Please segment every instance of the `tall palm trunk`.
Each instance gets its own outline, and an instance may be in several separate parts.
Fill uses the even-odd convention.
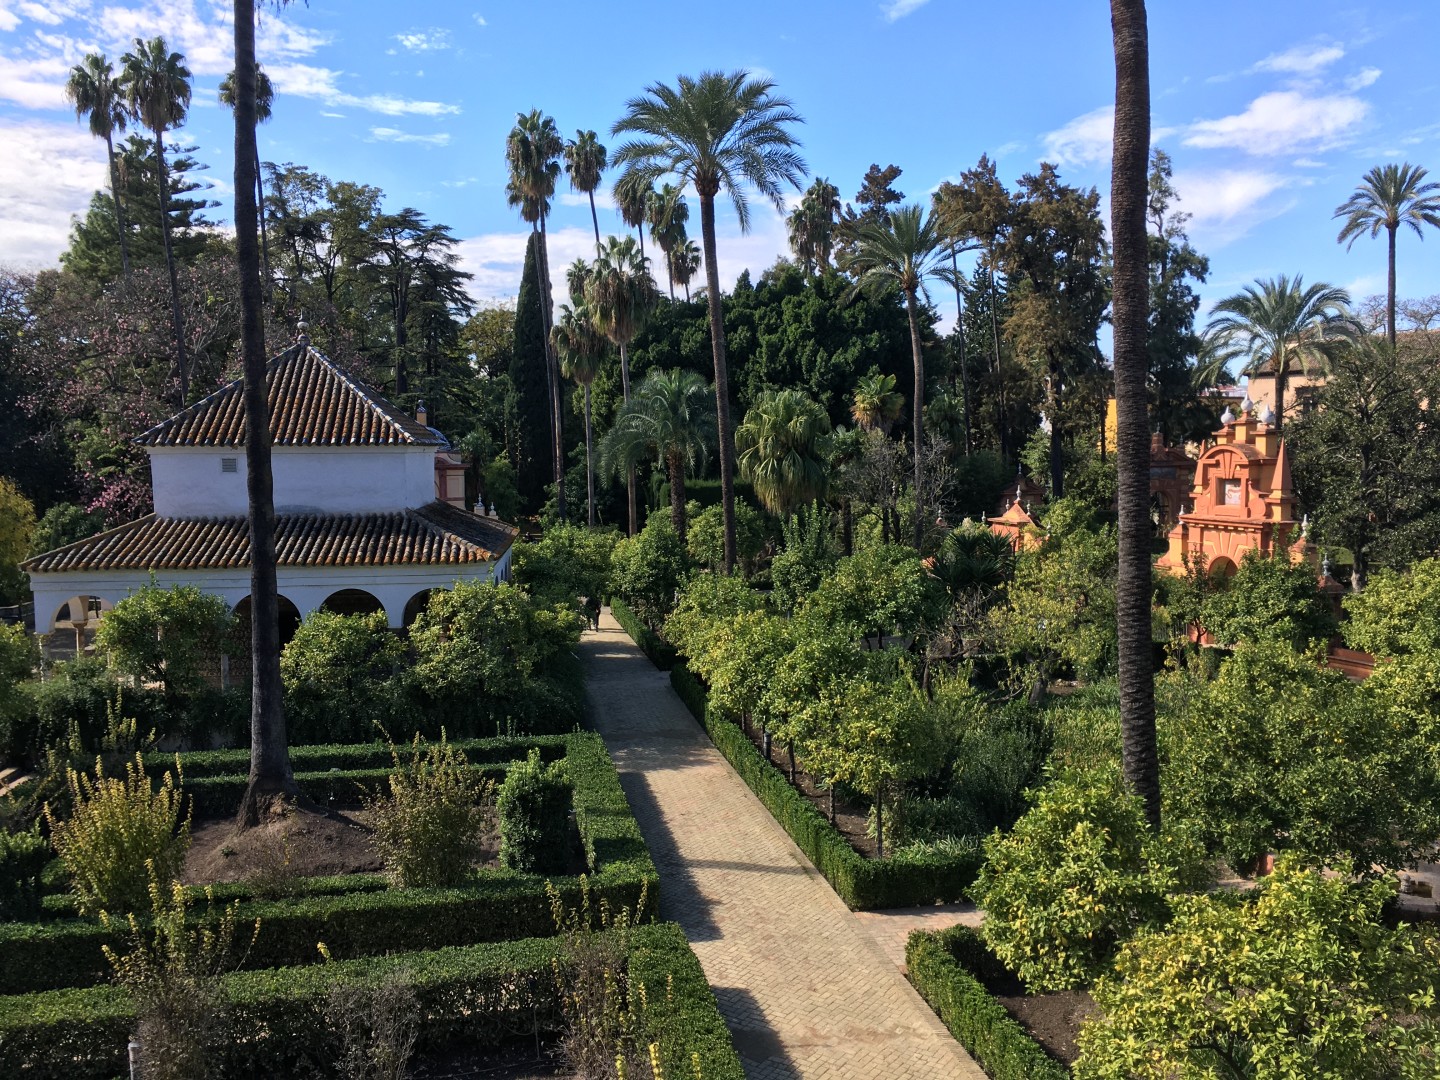
[[[112,190],[112,199],[114,204],[121,257],[123,276],[128,279],[131,273],[128,245],[128,236],[124,217],[119,170],[113,146],[113,134],[107,130],[106,134],[107,154]]]
[[[685,478],[685,458],[680,452],[672,451],[666,454],[667,471],[670,484],[670,507],[672,524],[683,546],[686,538],[686,528],[685,499],[686,495]]]
[[[1116,103],[1112,168],[1113,313],[1115,382],[1117,407],[1118,537],[1117,619],[1123,770],[1128,787],[1141,798],[1152,829],[1159,830],[1161,809],[1155,722],[1149,498],[1148,373],[1148,241],[1146,229],[1150,119],[1147,21],[1144,0],[1111,0],[1116,76]]]
[[[298,795],[288,755],[279,660],[278,599],[270,435],[266,385],[266,360],[260,289],[254,175],[255,111],[254,0],[234,0],[236,99],[235,111],[235,222],[241,308],[242,349],[244,368],[243,402],[246,425],[246,458],[251,578],[251,643],[252,661],[251,758],[248,783],[236,821],[241,828],[259,825],[275,802]]]
[[[1288,354],[1282,344],[1277,351],[1277,360],[1271,362],[1275,381],[1275,428],[1278,434],[1283,431],[1285,397],[1288,389]]]
[[[1006,407],[1004,381],[1001,374],[1001,360],[996,307],[997,299],[994,285],[993,250],[990,254],[991,265],[987,270],[987,286],[989,297],[990,319],[992,335],[993,368],[997,388],[999,429],[998,436],[1002,458],[1009,456],[1009,431]]]
[[[587,504],[587,523],[592,528],[596,525],[595,512],[595,498],[593,456],[593,435],[591,397],[591,385],[587,382],[583,386],[584,396],[586,454]]]
[[[260,266],[262,278],[262,291],[265,301],[269,302],[272,292],[272,288],[264,198],[263,175],[257,140],[255,155],[255,182],[261,258]]]
[[[716,241],[714,199],[719,185],[702,187],[696,183],[701,205],[702,241],[707,283],[707,302],[711,332],[714,367],[724,535],[724,572],[728,575],[734,571],[737,550],[734,496],[734,439],[730,421],[728,395],[728,372],[721,300]]]
[[[565,492],[563,423],[559,369],[551,339],[553,319],[552,302],[553,298],[548,256],[548,250],[545,215],[541,215],[539,223],[540,249],[539,269],[542,282],[541,310],[548,383],[551,409],[553,476],[556,491],[557,509],[560,520],[565,521],[567,517]]]
[[[597,254],[601,251],[601,240],[593,188],[587,192],[592,216],[592,222],[595,234]]]
[[[181,407],[188,403],[189,379],[189,367],[184,337],[184,326],[178,284],[178,274],[172,247],[169,211],[168,179],[165,161],[162,132],[157,129],[155,137],[158,183],[163,246],[170,284],[173,326],[176,340],[178,371],[180,382]]]
[[[960,355],[960,367],[964,421],[963,431],[964,437],[964,453],[967,457],[971,454],[972,438],[971,415],[971,398],[963,323],[964,309],[963,295],[958,274],[958,258],[952,248],[952,273],[954,277],[957,303],[956,328]]]
[[[925,518],[923,505],[922,478],[923,409],[925,384],[923,352],[917,314],[918,297],[915,289],[905,289],[906,305],[910,332],[914,373],[913,394],[913,474],[915,513],[914,542],[918,553],[922,547]]]
[[[1388,263],[1386,324],[1388,341],[1392,349],[1396,344],[1396,247],[1398,224],[1391,224],[1387,226],[1388,240]]]
[[[631,465],[627,470],[627,535],[634,537],[638,531],[638,492],[635,467]],[[630,382],[628,362],[627,343],[622,342],[620,346],[620,357],[623,401],[628,403],[630,399]]]

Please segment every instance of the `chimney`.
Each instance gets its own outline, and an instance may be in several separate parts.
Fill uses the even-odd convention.
[[[1151,450],[1152,454],[1159,453],[1165,449],[1165,442],[1164,435],[1158,431],[1151,434]]]
[[[416,421],[423,426],[428,426],[428,410],[423,400],[418,400],[416,407]]]

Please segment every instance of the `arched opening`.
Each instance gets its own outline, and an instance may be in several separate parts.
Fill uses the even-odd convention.
[[[1227,557],[1221,556],[1212,561],[1207,570],[1208,575],[1214,582],[1222,584],[1227,583],[1236,573],[1238,568],[1235,562]]]
[[[372,594],[364,590],[347,588],[331,594],[321,605],[322,609],[339,615],[361,615],[385,611],[383,604]]]
[[[92,629],[104,613],[112,609],[113,604],[108,600],[96,595],[78,595],[68,599],[57,611],[51,623],[53,629],[73,629],[76,623],[83,623]]]
[[[407,630],[426,608],[433,590],[426,589],[417,593],[407,601],[403,611],[402,624]]]
[[[281,594],[278,598],[278,618],[279,640],[282,648],[292,640],[302,621],[297,606]],[[248,595],[236,604],[233,612],[240,625],[239,640],[247,653],[250,639],[249,628],[251,609],[251,599]]]

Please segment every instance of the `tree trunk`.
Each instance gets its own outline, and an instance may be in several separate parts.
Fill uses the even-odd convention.
[[[278,598],[271,451],[266,381],[266,353],[262,315],[255,196],[255,95],[254,0],[234,0],[236,105],[235,110],[235,222],[244,372],[243,395],[251,572],[251,641],[252,663],[251,758],[248,783],[237,817],[238,828],[258,826],[276,802],[298,796],[288,755],[279,660]]]
[[[1386,323],[1388,341],[1393,350],[1396,344],[1396,245],[1398,225],[1388,225],[1388,262]]]
[[[408,366],[406,352],[408,345],[406,302],[399,282],[400,268],[396,266],[397,282],[394,292],[394,318],[395,352],[393,377],[396,395],[408,394]]]
[[[257,141],[255,164],[257,203],[257,214],[260,238],[261,260],[262,290],[264,299],[268,303],[272,294],[267,228],[265,215],[263,177]]]
[[[915,290],[907,289],[905,294],[911,341],[913,366],[913,473],[915,516],[914,541],[917,552],[922,550],[925,521],[922,486],[923,409],[925,384],[924,361],[919,326],[916,311],[918,300]]]
[[[592,222],[594,229],[597,252],[597,256],[601,249],[601,243],[600,232],[598,226],[598,218],[594,196],[594,190],[592,187],[587,193],[592,214]]]
[[[593,528],[596,524],[595,509],[595,493],[593,459],[593,434],[591,400],[591,386],[587,381],[584,386],[587,492],[587,517],[588,525]]]
[[[1161,808],[1155,721],[1149,497],[1148,348],[1148,241],[1146,223],[1150,121],[1147,20],[1144,0],[1111,0],[1116,76],[1116,103],[1112,168],[1112,210],[1114,363],[1117,409],[1118,539],[1117,622],[1123,770],[1128,787],[1141,799],[1151,828],[1159,831]]]
[[[1281,347],[1277,354],[1278,364],[1272,365],[1275,377],[1275,427],[1277,434],[1283,433],[1283,429],[1285,398],[1288,386],[1288,353]]]
[[[683,455],[677,452],[671,452],[666,455],[667,468],[670,485],[670,505],[672,524],[683,546],[686,538],[685,492],[685,463]]]
[[[176,340],[177,357],[181,403],[182,408],[188,403],[189,369],[184,337],[184,326],[180,300],[177,269],[173,253],[168,205],[168,180],[165,162],[162,131],[155,132],[158,183],[163,245],[170,285],[173,326]]]
[[[121,257],[123,276],[128,279],[131,273],[131,269],[128,248],[128,237],[124,218],[119,171],[113,147],[113,136],[111,132],[106,131],[107,154],[112,190],[112,199],[114,204]]]
[[[548,258],[548,248],[545,218],[542,214],[539,222],[540,242],[539,270],[542,280],[542,292],[541,305],[545,352],[551,401],[553,470],[558,516],[562,522],[567,520],[563,426],[563,416],[561,406],[561,382],[558,363],[550,337],[553,321],[553,295]]]
[[[970,457],[972,446],[971,395],[963,324],[964,308],[963,296],[958,273],[958,259],[952,248],[952,270],[955,280],[955,289],[957,302],[956,331],[958,341],[964,421],[964,455]]]
[[[874,801],[876,822],[877,857],[884,858],[884,846],[883,789],[876,792]]]
[[[727,361],[716,244],[714,192],[700,193],[703,248],[707,282],[707,301],[712,338],[724,532],[724,571],[726,575],[733,573],[737,551],[734,494],[734,442],[729,413]]]
[[[638,533],[638,495],[635,469],[633,465],[627,468],[627,506],[628,520],[627,535],[633,537]],[[627,347],[627,342],[621,341],[620,346],[620,357],[623,400],[628,403],[630,399],[630,384]]]
[[[992,334],[993,368],[996,381],[998,404],[998,437],[1001,456],[1008,460],[1010,449],[1008,421],[1005,404],[1004,382],[1001,371],[1001,357],[999,343],[997,311],[996,313],[997,299],[994,285],[993,250],[989,255],[990,265],[987,269],[987,286],[989,297],[990,319]]]
[[[1057,500],[1064,497],[1064,464],[1063,441],[1059,418],[1063,391],[1063,375],[1059,363],[1052,355],[1049,369],[1050,391],[1049,397],[1050,413],[1050,437],[1049,460],[1051,476],[1051,497]]]

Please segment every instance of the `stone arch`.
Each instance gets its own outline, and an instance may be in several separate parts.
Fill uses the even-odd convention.
[[[278,607],[279,640],[282,648],[292,640],[302,621],[298,607],[290,600],[282,594],[277,597]],[[248,625],[251,608],[251,597],[247,594],[231,609],[238,620],[242,620]],[[242,635],[247,650],[248,652],[248,635]]]
[[[1212,560],[1206,570],[1207,575],[1216,581],[1227,582],[1235,575],[1238,569],[1237,564],[1227,556],[1219,556]]]
[[[434,590],[430,589],[424,589],[414,594],[405,604],[402,619],[402,625],[408,629],[425,609]]]
[[[71,597],[58,607],[50,623],[52,629],[72,627],[75,622],[84,622],[93,625],[105,613],[113,608],[113,602],[103,597],[91,594],[82,594]]]
[[[321,604],[321,609],[343,615],[369,614],[375,612],[387,613],[384,604],[373,594],[363,589],[345,588],[330,594]]]

